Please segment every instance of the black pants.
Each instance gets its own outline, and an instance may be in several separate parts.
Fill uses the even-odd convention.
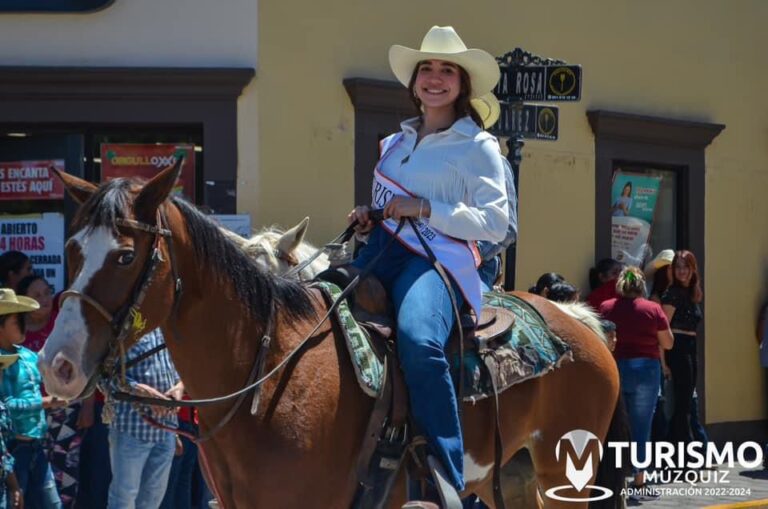
[[[697,360],[696,337],[683,334],[674,333],[674,345],[672,349],[666,352],[666,362],[671,371],[674,390],[674,410],[670,426],[670,441],[687,443],[693,441],[692,431],[690,426],[691,404],[697,377]]]

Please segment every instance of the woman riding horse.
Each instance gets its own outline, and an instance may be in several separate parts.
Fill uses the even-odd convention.
[[[472,101],[490,92],[499,79],[499,69],[494,57],[482,50],[467,48],[452,27],[434,27],[426,34],[419,51],[397,45],[390,47],[389,58],[394,75],[407,87],[421,115],[403,122],[401,131],[383,140],[380,161],[375,168],[372,207],[384,209],[384,221],[375,227],[369,219],[369,206],[358,206],[349,215],[349,220],[358,222],[357,233],[371,235],[353,265],[362,269],[387,245],[391,246],[386,256],[374,266],[373,272],[382,282],[393,300],[397,316],[398,352],[409,390],[412,416],[426,436],[432,453],[437,455],[457,492],[464,490],[462,432],[455,392],[448,363],[444,351],[456,320],[448,287],[428,258],[413,230],[395,231],[401,218],[414,218],[423,237],[448,272],[458,306],[467,303],[479,317],[481,298],[480,279],[477,270],[480,259],[474,241],[501,242],[506,236],[509,219],[503,158],[496,139],[483,130],[483,120],[473,106]],[[398,243],[386,242],[394,234]]]

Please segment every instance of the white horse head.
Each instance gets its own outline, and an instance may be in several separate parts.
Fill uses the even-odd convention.
[[[278,274],[283,274],[310,257],[317,251],[316,247],[309,243],[303,241],[310,218],[306,217],[295,226],[285,232],[275,226],[265,228],[249,239],[245,239],[226,230],[227,235],[247,253],[263,270]],[[311,280],[318,274],[329,267],[329,261],[327,255],[323,254],[299,272],[299,280]]]

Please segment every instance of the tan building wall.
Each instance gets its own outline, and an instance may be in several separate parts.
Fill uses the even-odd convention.
[[[316,242],[331,238],[344,224],[344,216],[353,205],[354,111],[341,81],[352,76],[393,80],[387,64],[387,49],[393,42],[415,47],[432,24],[454,25],[467,43],[499,55],[519,45],[532,52],[584,65],[584,83],[581,103],[561,105],[559,142],[528,142],[521,172],[520,235],[517,287],[525,289],[542,271],[557,270],[586,288],[586,273],[594,258],[595,176],[594,140],[585,111],[599,109],[726,124],[726,129],[707,150],[706,196],[690,198],[706,201],[707,423],[765,419],[765,395],[752,332],[768,259],[768,204],[761,193],[768,185],[768,115],[762,95],[768,86],[768,73],[761,65],[768,38],[761,24],[768,16],[768,4],[759,0],[739,0],[725,4],[716,0],[588,2],[488,1],[481,4],[456,0],[437,2],[351,2],[335,0],[319,2],[260,2],[259,65],[256,82],[259,98],[259,178],[256,186],[242,165],[237,205],[262,222],[289,224],[308,214],[312,217],[311,236]]]

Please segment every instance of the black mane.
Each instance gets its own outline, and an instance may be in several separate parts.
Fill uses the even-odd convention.
[[[315,317],[315,313],[311,298],[305,287],[300,284],[263,271],[237,246],[224,235],[216,224],[185,200],[175,197],[170,200],[180,211],[185,220],[187,231],[192,240],[200,269],[209,271],[212,277],[228,280],[232,284],[237,295],[252,317],[265,323],[271,311],[272,303],[286,312],[292,318],[299,319]],[[133,192],[139,189],[140,180],[120,178],[105,183],[82,205],[73,222],[73,231],[104,226],[117,231],[117,220],[128,217]]]
[[[299,319],[313,317],[315,313],[311,299],[305,287],[299,283],[263,271],[243,251],[224,235],[215,223],[183,199],[174,197],[172,201],[185,218],[187,231],[192,240],[201,270],[209,270],[214,274],[226,277],[231,283],[240,299],[244,302],[255,318],[265,320],[269,315],[273,301],[293,318]]]

